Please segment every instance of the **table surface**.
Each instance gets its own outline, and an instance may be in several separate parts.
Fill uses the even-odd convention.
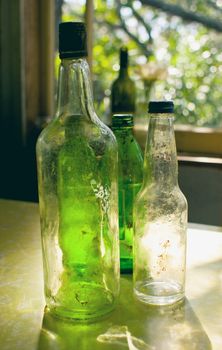
[[[0,350],[53,350],[57,349],[66,350],[122,349],[139,350],[190,350],[194,349],[205,350],[209,349],[222,350],[222,228],[193,224],[189,224],[188,237],[186,297],[185,302],[166,307],[146,306],[134,300],[132,293],[132,276],[121,277],[121,292],[117,307],[111,314],[102,320],[92,323],[68,323],[52,318],[44,312],[43,277],[39,217],[37,204],[4,200],[0,200],[0,267],[1,271],[0,294]]]

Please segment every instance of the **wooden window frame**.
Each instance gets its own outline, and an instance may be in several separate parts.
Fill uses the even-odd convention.
[[[203,158],[213,158],[215,162],[217,158],[218,162],[220,162],[222,157],[222,128],[197,127],[189,125],[175,125],[175,133],[177,148],[178,153],[180,158],[184,160],[192,158],[192,157],[198,159],[198,163]],[[144,149],[146,141],[147,127],[143,125],[135,124],[135,134],[142,148]]]
[[[222,128],[197,127],[188,125],[175,125],[175,132],[178,152],[187,154],[202,155],[206,155],[210,157],[222,157]]]
[[[55,0],[23,0],[24,26],[24,48],[25,70],[25,84],[26,118],[27,124],[31,126],[34,124],[44,124],[47,119],[53,117],[54,111],[55,80],[54,73],[55,34]]]

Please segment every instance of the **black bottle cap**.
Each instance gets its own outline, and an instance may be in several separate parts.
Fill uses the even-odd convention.
[[[59,54],[60,58],[75,58],[86,57],[87,55],[87,44],[86,27],[84,23],[82,22],[63,22],[59,24]]]
[[[148,107],[148,112],[151,113],[157,113],[155,114],[161,113],[159,114],[168,113],[174,113],[174,105],[173,101],[150,101]]]
[[[128,66],[128,51],[127,47],[122,47],[120,50],[120,67],[125,68]]]

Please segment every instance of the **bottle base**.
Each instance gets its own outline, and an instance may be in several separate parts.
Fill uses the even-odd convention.
[[[92,283],[94,284],[81,282],[82,283],[73,283],[70,289],[63,287],[59,292],[56,297],[47,298],[47,309],[50,313],[52,315],[58,318],[64,319],[84,321],[99,318],[108,314],[114,309],[115,305],[115,298],[113,294],[108,290],[102,287],[98,284]]]
[[[169,305],[175,303],[184,298],[184,293],[181,285],[174,282],[168,281],[160,281],[156,282],[140,282],[136,283],[136,285],[134,289],[134,293],[137,299],[144,303],[154,305]]]
[[[85,313],[87,312],[80,312],[80,310],[76,311],[68,310],[62,307],[56,307],[46,306],[46,312],[49,312],[51,316],[52,316],[59,319],[69,321],[77,321],[81,322],[88,321],[95,321],[104,317],[108,315],[113,311],[114,307],[115,306],[113,306],[108,309],[103,310],[95,312],[89,313],[91,312]]]

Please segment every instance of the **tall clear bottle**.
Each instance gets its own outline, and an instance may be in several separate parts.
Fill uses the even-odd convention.
[[[63,318],[85,319],[92,318],[105,314],[113,309],[119,290],[119,253],[118,230],[118,191],[117,142],[112,132],[99,119],[94,110],[89,69],[86,59],[87,54],[85,24],[76,22],[60,23],[59,44],[61,62],[59,74],[58,101],[56,117],[42,132],[37,142],[37,156],[40,210],[46,302],[49,309],[56,315]]]
[[[144,161],[144,178],[142,187],[136,199],[134,209],[134,292],[136,297],[140,300],[146,303],[163,305],[172,303],[184,298],[185,278],[186,246],[187,214],[187,201],[178,186],[178,173],[177,156],[173,124],[174,116],[174,106],[172,101],[161,101],[159,102],[150,102],[149,107],[150,119]]]
[[[132,252],[133,240],[133,204],[136,196],[141,187],[143,178],[143,158],[141,150],[133,134],[133,115],[114,115],[112,121],[112,129],[116,137],[118,143],[119,157],[119,176],[118,180],[119,204],[119,228],[120,250],[120,269],[122,273],[131,273],[133,268],[133,256]]]
[[[111,108],[112,114],[124,113],[125,114],[132,114],[135,112],[135,108],[136,94],[135,83],[131,79],[129,75],[128,68],[128,51],[126,47],[122,47],[120,51],[120,69],[118,78],[114,82],[111,89]]]

